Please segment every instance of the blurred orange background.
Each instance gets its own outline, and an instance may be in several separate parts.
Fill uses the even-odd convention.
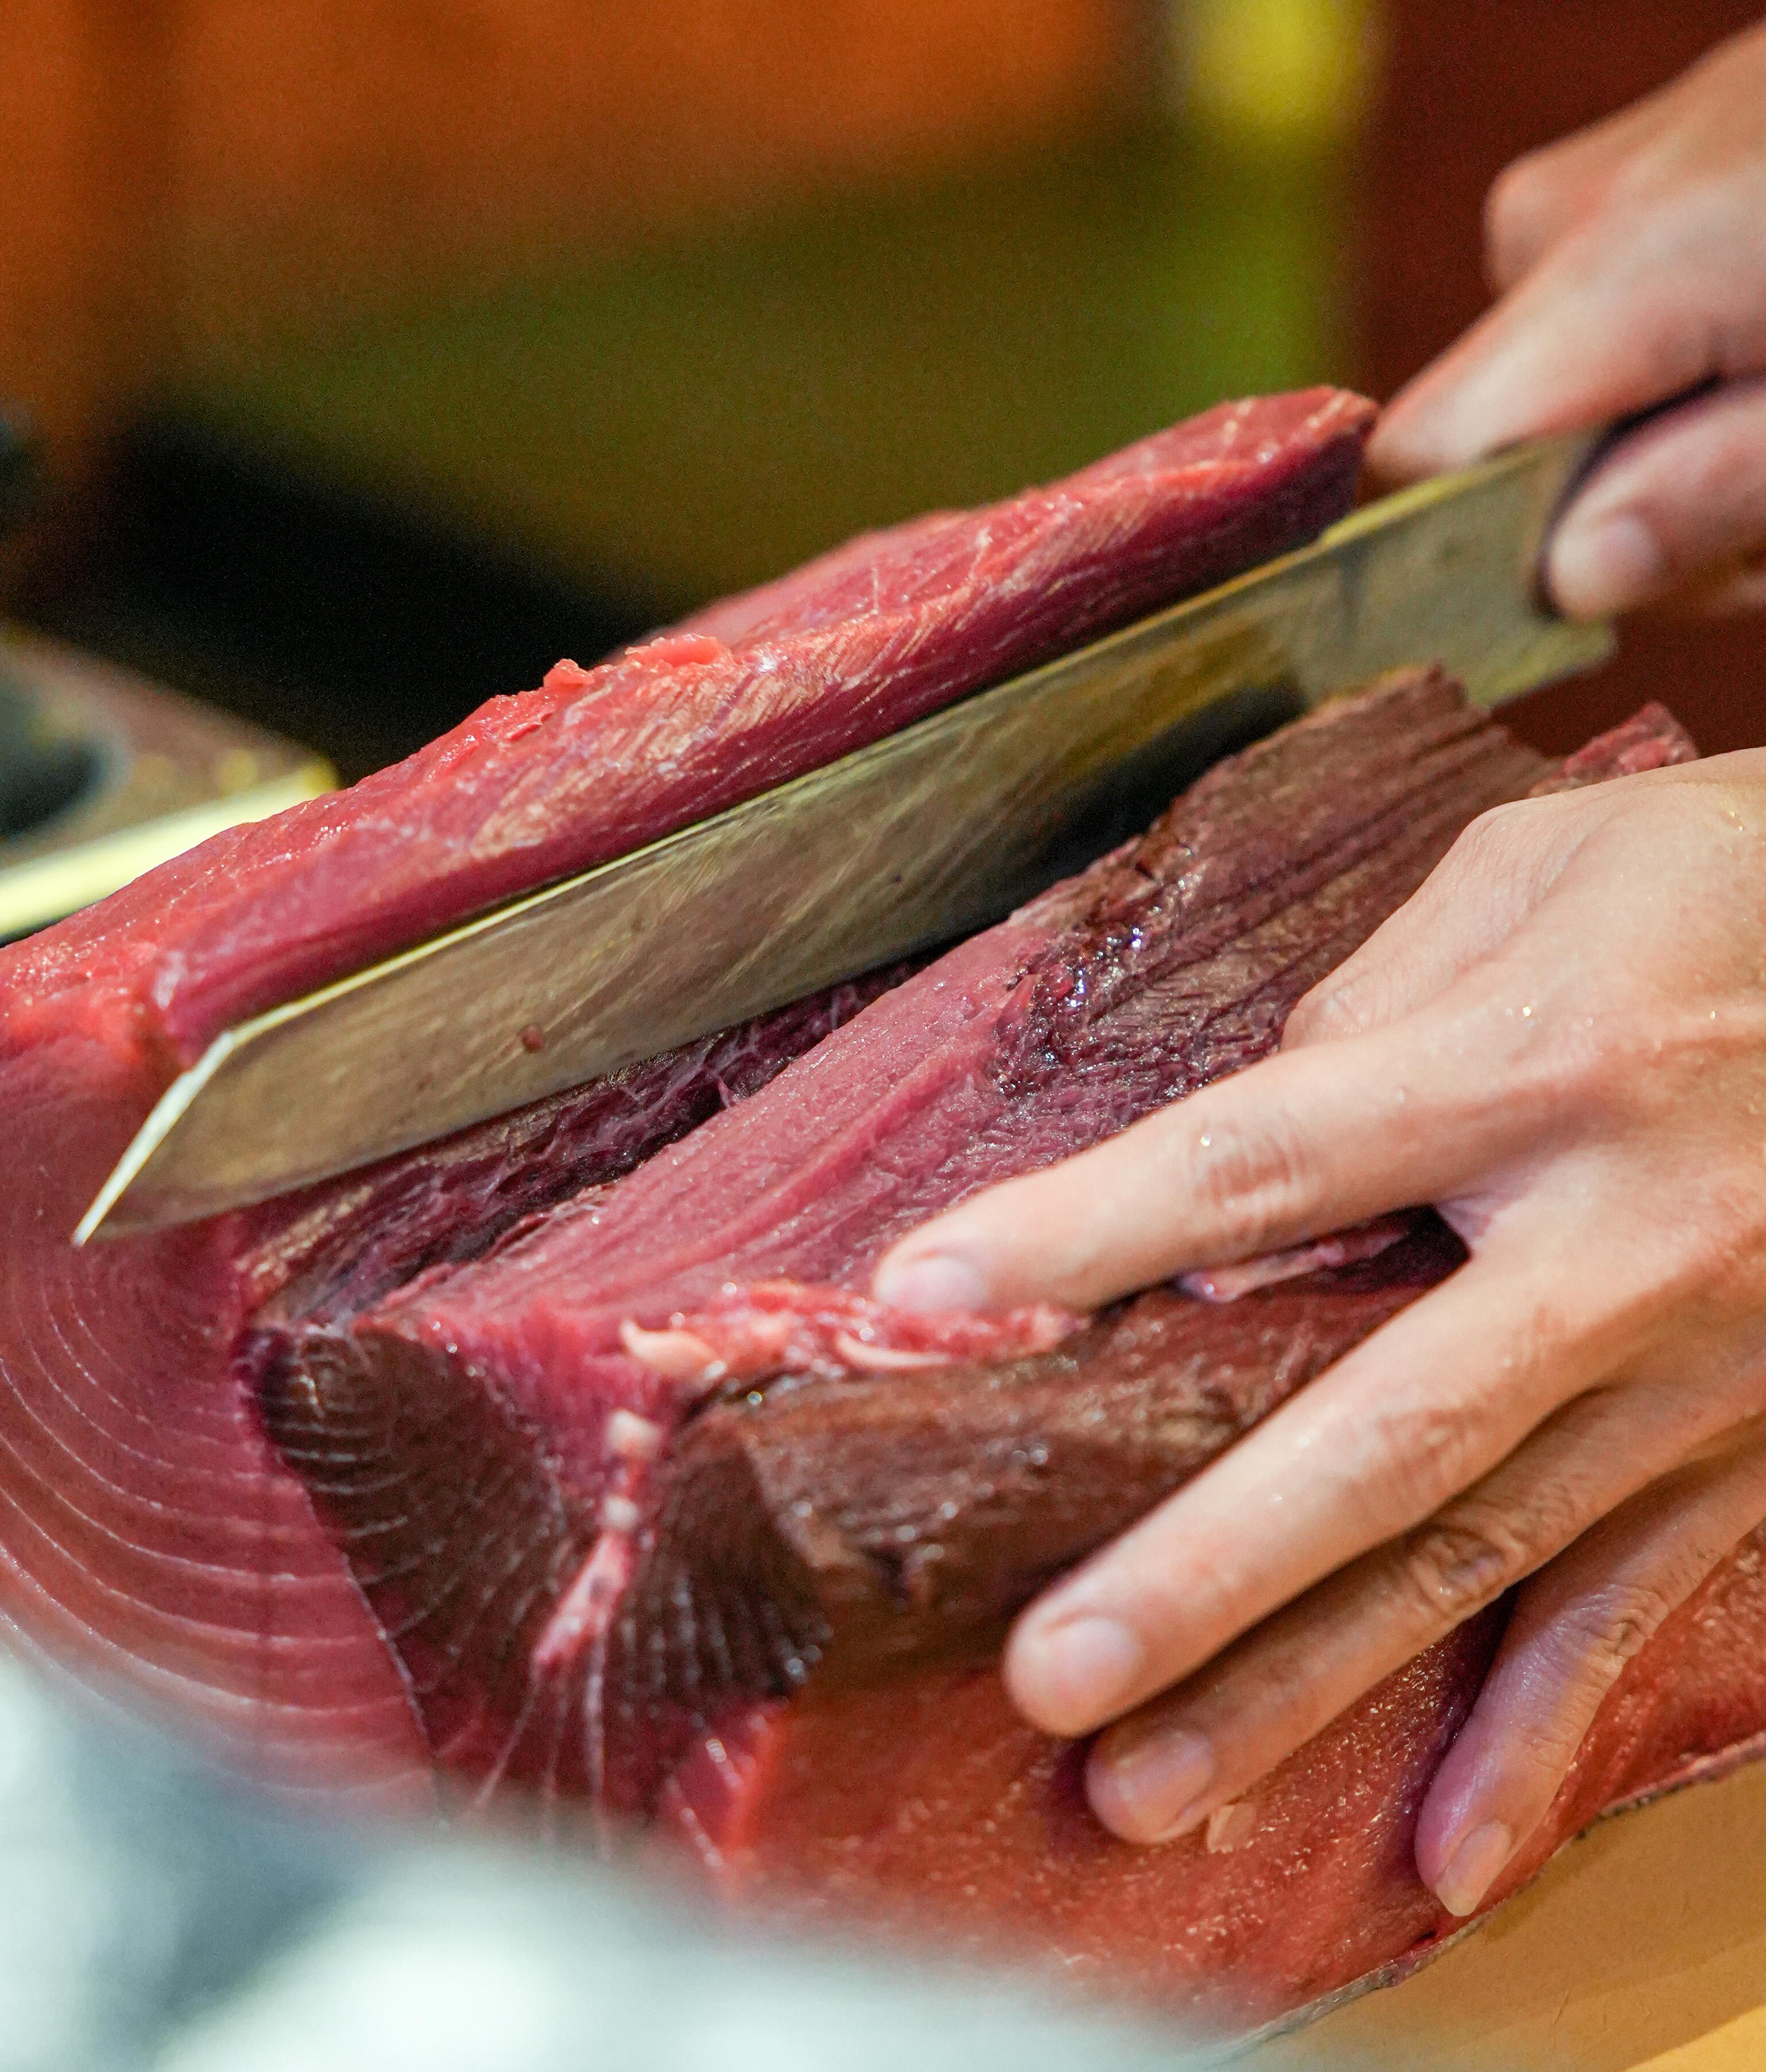
[[[216,328],[252,331],[291,304],[318,320],[698,215],[749,212],[785,194],[921,171],[1094,119],[1131,91],[1144,10],[1126,0],[16,0],[0,17],[0,132],[11,139],[0,198],[0,388],[28,398],[53,433],[77,439],[154,380],[179,344]]]

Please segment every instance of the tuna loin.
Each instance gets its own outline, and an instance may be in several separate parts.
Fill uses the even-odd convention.
[[[0,1055],[20,1179],[1,1202],[0,1605],[18,1634],[88,1673],[113,1671],[218,1725],[256,1763],[386,1790],[452,1775],[647,1811],[726,1891],[774,1906],[878,1911],[1159,1992],[1216,2027],[1238,2029],[1415,1959],[1440,1926],[1408,1862],[1415,1799],[1476,1685],[1501,1612],[1476,1619],[1347,1716],[1200,1841],[1137,1854],[1097,1829],[1075,1790],[1075,1755],[1012,1719],[991,1667],[1003,1622],[1030,1591],[1177,1484],[1458,1258],[1452,1238],[1425,1212],[1377,1252],[1361,1236],[1227,1302],[1156,1290],[1085,1324],[1049,1314],[959,1321],[936,1334],[863,1302],[863,1275],[897,1229],[992,1178],[1051,1160],[1267,1050],[1294,999],[1398,902],[1483,804],[1687,753],[1657,714],[1553,776],[1425,673],[1307,723],[1214,773],[1146,837],[914,977],[889,972],[307,1195],[191,1231],[74,1256],[65,1233],[168,1076],[226,1020],[511,891],[688,820],[1306,536],[1344,497],[1366,407],[1324,393],[1218,412],[1046,492],[860,543],[589,675],[569,668],[355,792],[216,842],[6,959]],[[1762,1725],[1766,1614],[1751,1548],[1640,1659],[1606,1710],[1535,1858],[1609,1804],[1738,1758]]]
[[[68,1235],[106,1174],[172,1077],[227,1023],[502,898],[692,820],[1081,640],[1305,541],[1346,508],[1372,406],[1337,391],[1227,405],[1044,491],[885,534],[589,672],[561,664],[542,689],[492,702],[419,755],[344,792],[217,837],[66,923],[0,952],[0,1073],[12,1158],[0,1222],[0,1614],[18,1639],[88,1676],[121,1679],[216,1726],[254,1766],[425,1792],[451,1744],[413,1694],[398,1634],[382,1631],[309,1494],[266,1436],[253,1383],[262,1336],[294,1314],[339,1321],[422,1265],[472,1255],[525,1212],[623,1170],[811,1043],[863,995],[840,994],[296,1201],[153,1238],[73,1251]],[[536,1727],[536,1774],[552,1760]]]
[[[608,1626],[635,1552],[629,1527],[657,1467],[614,1440],[636,1418],[666,1436],[704,1395],[631,1351],[633,1341],[714,1305],[729,1285],[786,1278],[857,1287],[889,1239],[977,1186],[1074,1151],[1271,1047],[1292,1005],[1409,894],[1477,812],[1524,794],[1547,770],[1436,673],[1415,672],[1285,730],[1205,776],[1149,833],[893,989],[764,1090],[607,1188],[563,1204],[474,1264],[423,1276],[338,1329],[294,1330],[269,1350],[265,1397],[274,1432],[324,1501],[344,1544],[372,1553],[355,1574],[385,1626],[421,1653],[410,1673],[446,1718],[498,1694],[505,1745],[585,1675],[606,1700],[581,1759],[612,1805],[642,1809],[708,1700],[681,1708],[671,1688],[639,1702],[627,1663],[679,1659],[680,1645]],[[507,1540],[569,1536],[577,1581],[561,1561],[522,1596],[522,1624],[487,1626],[462,1581],[462,1536]],[[363,1421],[396,1405],[435,1433],[432,1475],[409,1490],[382,1450],[361,1444]],[[766,1691],[806,1667],[814,1643],[765,1601],[755,1612],[773,1635]],[[447,1486],[495,1462],[496,1515],[450,1503]],[[413,1536],[439,1516],[451,1521],[444,1568],[421,1559]],[[737,1646],[735,1625],[709,1624],[713,1655]]]
[[[413,1603],[423,1538],[471,1456],[536,1544],[567,1535],[573,1553],[495,1669],[511,1719],[589,1699],[585,1770],[615,1804],[653,1807],[725,1893],[779,1910],[870,1911],[1172,2000],[1202,2025],[1239,2032],[1417,1961],[1445,1926],[1410,1864],[1411,1827],[1423,1788],[1476,1689],[1501,1620],[1487,1612],[1353,1709],[1206,1836],[1148,1853],[1115,1844],[1083,1811],[1076,1756],[1013,1719],[990,1665],[1005,1618],[1041,1584],[1136,1516],[1459,1260],[1456,1240],[1427,1214],[1225,1303],[1155,1290],[1028,1357],[873,1374],[814,1372],[704,1392],[707,1376],[647,1371],[629,1346],[745,1304],[727,1285],[764,1269],[853,1281],[895,1228],[988,1178],[1051,1157],[1268,1049],[1297,994],[1373,928],[1482,804],[1683,758],[1691,750],[1664,713],[1645,714],[1554,775],[1428,673],[1414,673],[1275,738],[1204,779],[1147,838],[888,994],[758,1096],[610,1190],[555,1211],[477,1265],[429,1277],[336,1333],[284,1341],[268,1400],[341,1535],[376,1554],[358,1575],[388,1617]],[[1756,1554],[1745,1551],[1615,1696],[1546,1832],[1517,1877],[1604,1807],[1720,1763],[1766,1724],[1766,1693],[1749,1669],[1766,1637]],[[437,1597],[422,1621],[425,1648],[468,1689],[491,1688],[474,1616]],[[431,1457],[360,1449],[363,1415],[396,1404],[448,1440]],[[598,1453],[582,1415],[586,1392],[605,1416]],[[457,1576],[471,1556],[456,1538],[437,1572]]]
[[[1423,1211],[1316,1251],[1312,1271],[1244,1273],[1238,1299],[1199,1301],[1160,1289],[1120,1305],[1045,1354],[897,1378],[811,1379],[723,1398],[690,1420],[661,1474],[610,1656],[610,1711],[686,1749],[660,1790],[660,1819],[727,1896],[780,1914],[871,1915],[979,1951],[1050,1959],[1064,1979],[1139,1988],[1181,2008],[1197,2029],[1230,2035],[1285,2021],[1415,1967],[1457,1927],[1415,1875],[1411,1832],[1423,1790],[1470,1704],[1501,1632],[1503,1607],[1493,1605],[1349,1710],[1250,1796],[1193,1836],[1150,1852],[1115,1842],[1084,1810],[1079,1748],[1041,1737],[1012,1715],[990,1660],[1007,1616],[1037,1588],[1176,1488],[1312,1375],[1457,1266],[1464,1252],[1439,1219]],[[1600,1813],[1745,1761],[1766,1743],[1766,1529],[1746,1543],[1633,1665],[1600,1714],[1549,1818],[1485,1904],[1497,1905]],[[1686,759],[1692,747],[1660,708],[1649,708],[1532,787],[1545,792]]]

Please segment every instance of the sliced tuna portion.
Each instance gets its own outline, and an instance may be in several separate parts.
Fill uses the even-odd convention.
[[[1340,391],[1226,405],[1061,485],[880,538],[776,587],[589,672],[561,664],[541,689],[493,701],[424,752],[347,791],[219,837],[60,926],[0,952],[0,1083],[12,1160],[0,1223],[0,1614],[15,1639],[93,1679],[125,1681],[210,1723],[253,1766],[380,1789],[427,1788],[437,1748],[400,1650],[364,1602],[356,1575],[265,1429],[256,1384],[265,1334],[294,1313],[337,1320],[425,1264],[471,1256],[522,1215],[639,1160],[825,1032],[852,1002],[822,1002],[303,1198],[164,1235],[73,1251],[69,1235],[107,1173],[174,1075],[226,1024],[508,896],[676,827],[1311,536],[1346,508],[1372,406]],[[458,1603],[483,1586],[466,1569],[445,1585]]]
[[[566,1203],[475,1264],[423,1276],[363,1314],[327,1359],[354,1359],[363,1373],[425,1363],[479,1377],[541,1433],[560,1471],[591,1507],[609,1494],[634,1502],[644,1477],[605,1445],[606,1419],[615,1408],[672,1424],[702,1392],[633,1354],[631,1334],[664,1331],[717,1304],[731,1287],[785,1278],[861,1290],[871,1263],[893,1237],[979,1186],[1066,1156],[1271,1048],[1293,1001],[1341,960],[1420,882],[1462,828],[1485,807],[1524,795],[1548,766],[1478,713],[1440,673],[1416,670],[1286,729],[1211,772],[1147,834],[891,990],[759,1096],[704,1126],[616,1186]]]
[[[735,599],[593,670],[561,662],[537,690],[492,701],[425,750],[350,789],[216,838],[18,952],[23,969],[60,985],[79,967],[132,980],[154,1026],[186,1063],[221,1028],[498,901],[630,849],[890,733],[940,706],[1304,543],[1348,508],[1374,406],[1341,390],[1320,389],[1221,406],[1063,481],[976,512],[946,515],[856,542],[766,590]]]
[[[1082,1746],[1041,1737],[1015,1716],[992,1667],[955,1663],[882,1683],[810,1687],[800,1697],[736,1708],[695,1747],[663,1790],[660,1819],[712,1888],[775,1928],[870,1922],[906,1942],[1045,1967],[1067,1984],[1141,1995],[1179,2011],[1189,2028],[1227,2037],[1305,2018],[1359,1991],[1392,1982],[1425,1962],[1465,1924],[1446,1915],[1416,1876],[1411,1852],[1416,1815],[1430,1778],[1474,1696],[1502,1629],[1501,1604],[1481,1614],[1351,1707],[1255,1790],[1189,1836],[1149,1850],[1120,1844],[1090,1817],[1082,1789]],[[1766,1749],[1766,1532],[1755,1534],[1661,1630],[1605,1702],[1548,1817],[1485,1904],[1486,1913],[1529,1881],[1557,1850],[1604,1815],[1731,1770]]]

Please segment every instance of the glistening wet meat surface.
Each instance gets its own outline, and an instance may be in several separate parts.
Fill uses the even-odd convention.
[[[1294,1001],[1407,895],[1476,812],[1526,792],[1548,767],[1464,702],[1439,673],[1415,671],[1275,735],[1204,778],[1148,834],[888,992],[762,1090],[609,1187],[564,1203],[475,1263],[423,1276],[337,1330],[290,1334],[268,1400],[291,1457],[312,1463],[315,1404],[472,1400],[507,1433],[524,1517],[569,1518],[571,1551],[525,1601],[524,1630],[546,1636],[543,1672],[524,1680],[522,1646],[499,1657],[505,1733],[513,1736],[544,1684],[573,1674],[590,1683],[586,1768],[616,1805],[640,1808],[678,1744],[683,1719],[670,1694],[659,1695],[654,1733],[626,1692],[626,1641],[611,1622],[632,1564],[631,1509],[648,1501],[658,1461],[630,1459],[610,1441],[618,1412],[671,1432],[703,1397],[628,1350],[629,1331],[655,1332],[718,1302],[727,1287],[787,1279],[861,1289],[870,1264],[893,1235],[980,1186],[1061,1157],[1267,1050]],[[344,1545],[375,1552],[355,1572],[389,1631],[423,1633],[424,1671],[413,1682],[444,1713],[485,1701],[474,1649],[484,1631],[451,1537],[448,1565],[417,1605],[407,1564],[382,1562],[387,1523],[363,1494],[399,1487],[355,1443],[353,1408],[332,1451],[344,1461],[322,1499]],[[494,1511],[474,1509],[486,1566],[495,1564]],[[782,1627],[774,1659],[791,1659]]]
[[[0,953],[0,1078],[13,1157],[0,1210],[0,1612],[16,1645],[203,1721],[251,1768],[401,1798],[429,1794],[440,1754],[394,1629],[382,1630],[342,1548],[265,1428],[257,1396],[265,1322],[347,1314],[425,1262],[469,1256],[525,1212],[628,1165],[721,1104],[720,1084],[750,1086],[817,1034],[819,1009],[581,1095],[327,1191],[169,1235],[74,1252],[72,1230],[171,1077],[226,1023],[485,906],[816,763],[994,678],[1308,538],[1346,508],[1372,406],[1337,391],[1227,405],[1074,479],[867,549],[721,612],[719,631],[689,628],[590,671],[561,664],[542,689],[494,701],[421,754],[346,791],[218,837],[77,917]],[[449,1529],[496,1568],[495,1494],[467,1482]],[[496,1594],[470,1566],[425,1603]],[[867,555],[890,572],[867,587],[853,572]]]
[[[1264,1272],[1230,1303],[1154,1290],[1031,1355],[876,1374],[828,1360],[778,1379],[648,1369],[628,1346],[745,1305],[741,1276],[753,1264],[859,1283],[899,1200],[951,1199],[1031,1147],[1049,1156],[1097,1124],[1085,1073],[1180,1091],[1263,1053],[1300,990],[1382,919],[1480,804],[1563,781],[1418,672],[1224,766],[1143,841],[888,994],[758,1096],[611,1190],[558,1210],[480,1264],[430,1277],[364,1317],[303,1400],[302,1445],[335,1460],[329,1404],[421,1403],[439,1430],[468,1429],[556,1569],[528,1599],[524,1645],[503,1659],[499,1702],[529,1716],[589,1700],[571,1774],[614,1805],[655,1811],[721,1891],[768,1913],[862,1914],[1159,1994],[1223,2033],[1282,2016],[1426,1953],[1444,1924],[1410,1864],[1411,1827],[1428,1774],[1469,1703],[1501,1619],[1493,1610],[1374,1694],[1203,1838],[1148,1855],[1112,1841],[1082,1808],[1074,1755],[1012,1718],[990,1665],[1008,1617],[1036,1588],[1135,1518],[1460,1260],[1457,1242],[1427,1215]],[[1673,1675],[1645,1684],[1616,1741],[1590,1743],[1591,1773],[1628,1794],[1716,1758],[1757,1728],[1743,1554],[1722,1667],[1690,1712]],[[1690,748],[1659,711],[1575,759],[1572,782],[1682,758]],[[432,1646],[481,1694],[471,1631],[431,1611]],[[333,1501],[358,1532],[386,1521],[374,1489],[359,1485]],[[1551,1832],[1571,1833],[1604,1802],[1582,1772]],[[1287,783],[1279,816],[1240,810]],[[826,1315],[826,1294],[803,1288],[805,1315]],[[793,1299],[775,1281],[765,1299],[775,1315]],[[900,1146],[946,1149],[924,1166]],[[585,1396],[605,1416],[598,1451]],[[547,1415],[573,1389],[569,1422]]]
[[[0,1433],[0,1605],[17,1638],[203,1720],[255,1769],[407,1799],[441,1777],[555,1807],[592,1798],[653,1815],[733,1897],[769,1909],[873,1912],[1160,1994],[1224,2029],[1411,1962],[1439,1925],[1408,1866],[1416,1795],[1474,1689],[1500,1611],[1412,1665],[1194,1843],[1137,1855],[1102,1834],[1075,1790],[1077,1756],[1012,1720],[990,1666],[1004,1622],[1029,1593],[1189,1474],[1458,1258],[1452,1238],[1425,1215],[1390,1244],[1210,1304],[1157,1290],[1059,1335],[975,1319],[929,1346],[861,1303],[868,1266],[897,1230],[992,1178],[1054,1158],[1267,1050],[1297,994],[1365,936],[1484,804],[1688,753],[1663,714],[1647,715],[1552,775],[1425,672],[1288,734],[1213,775],[1142,841],[919,975],[887,974],[310,1195],[187,1231],[75,1256],[66,1233],[169,1075],[225,1020],[481,905],[708,810],[1305,536],[1341,508],[1366,406],[1328,393],[1218,412],[1049,491],[860,543],[611,664],[494,705],[429,752],[351,793],[216,843],[3,960],[0,1056],[20,1180],[0,1207],[0,1362],[12,1409]],[[1744,1754],[1763,1720],[1759,1550],[1746,1548],[1635,1666],[1592,1736],[1541,1850],[1608,1805]],[[725,1332],[708,1371],[672,1340]]]

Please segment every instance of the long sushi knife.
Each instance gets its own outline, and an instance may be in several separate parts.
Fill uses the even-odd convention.
[[[708,820],[528,896],[222,1034],[159,1101],[79,1226],[76,1241],[143,1232],[253,1203],[422,1144],[778,1006],[880,964],[989,924],[1032,894],[1140,828],[1218,754],[1393,666],[1439,661],[1487,706],[1604,660],[1613,644],[1610,627],[1567,623],[1540,603],[1536,574],[1549,524],[1592,444],[1578,437],[1537,442],[1367,506],[1301,550],[952,707]]]

